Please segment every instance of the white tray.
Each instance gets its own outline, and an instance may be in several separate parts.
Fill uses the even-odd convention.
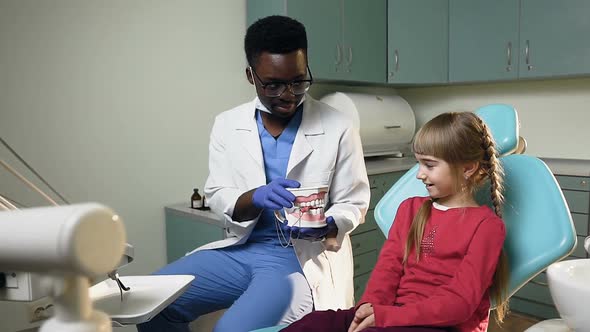
[[[127,287],[132,288],[128,291],[123,291],[123,301],[121,301],[119,289],[117,284],[114,280],[108,279],[95,285],[90,288],[90,298],[92,299],[94,308],[104,312],[110,316],[114,327],[119,327],[147,322],[175,300],[187,289],[194,277],[190,275],[155,275],[151,276],[126,276],[120,277],[121,282]]]

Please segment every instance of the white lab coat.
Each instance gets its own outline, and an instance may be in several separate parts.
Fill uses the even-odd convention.
[[[353,260],[349,233],[364,221],[370,197],[370,192],[359,135],[348,116],[323,103],[306,96],[302,120],[293,145],[287,169],[287,178],[299,181],[304,186],[308,183],[329,185],[329,208],[325,211],[326,216],[333,216],[338,228],[337,246],[327,251],[324,242],[313,242],[302,240],[294,240],[295,251],[311,289],[316,310],[351,308],[354,304],[353,279]],[[210,137],[209,156],[209,175],[205,188],[205,194],[212,210],[218,215],[226,230],[226,239],[204,245],[196,250],[219,248],[245,243],[259,218],[239,223],[231,219],[237,198],[245,192],[266,184],[262,150],[256,122],[254,100],[222,113],[216,117]]]

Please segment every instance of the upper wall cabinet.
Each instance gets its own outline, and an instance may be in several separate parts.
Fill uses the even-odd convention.
[[[388,82],[393,83],[423,84],[432,83],[444,83],[448,81],[448,20],[449,0],[388,0]]]
[[[519,2],[512,0],[451,0],[449,4],[449,82],[488,81],[516,79],[518,74],[518,22]]]
[[[590,11],[590,0],[565,0],[561,1],[547,0],[497,0],[492,2],[484,0],[451,0],[449,10],[449,82],[466,82],[508,80],[520,78],[544,78],[562,76],[590,74],[590,43],[587,37],[590,33],[590,22],[587,18]]]
[[[357,0],[286,0],[282,1],[270,0],[247,0],[247,23],[250,24],[258,18],[273,14],[287,15],[296,19],[305,25],[308,39],[309,64],[315,79],[379,83],[386,83],[386,35],[387,29],[386,0],[373,0],[369,1]]]
[[[590,18],[590,0],[521,0],[520,35],[520,60],[519,77],[526,78],[586,74],[590,74]]]

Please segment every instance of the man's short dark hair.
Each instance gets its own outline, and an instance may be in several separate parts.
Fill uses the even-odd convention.
[[[307,52],[307,40],[305,28],[301,23],[289,17],[277,15],[262,18],[253,23],[247,30],[244,41],[244,45],[247,61],[250,66],[254,66],[259,56],[262,52],[267,52],[273,54],[286,54],[301,49]]]

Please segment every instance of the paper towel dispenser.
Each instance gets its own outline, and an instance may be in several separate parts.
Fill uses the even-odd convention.
[[[393,95],[375,95],[359,93],[350,93],[337,92],[326,95],[319,100],[335,108],[348,114],[352,117],[355,127],[359,129],[365,157],[393,155],[401,156],[411,151],[411,144],[416,128],[414,113],[410,106],[402,97]]]

